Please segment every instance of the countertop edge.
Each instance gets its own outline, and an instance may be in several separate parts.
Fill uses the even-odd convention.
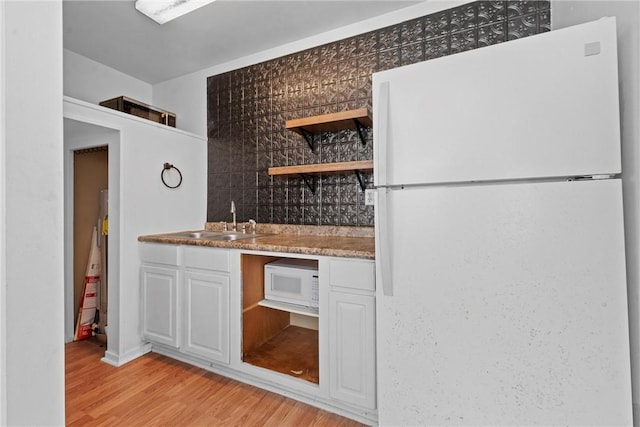
[[[169,234],[156,234],[152,235],[142,235],[138,237],[138,242],[183,245],[248,250],[254,251],[277,252],[312,255],[375,260],[374,238],[364,237],[318,236],[284,235],[265,236],[256,238],[232,241],[225,241],[194,238],[185,238],[173,236]],[[305,245],[304,241],[310,239],[316,241],[321,239],[331,243],[339,243],[336,245],[328,245],[324,247]],[[345,241],[356,242],[361,241],[363,248],[344,249],[340,243]],[[289,239],[291,243],[283,244],[276,242],[268,242],[274,239]]]

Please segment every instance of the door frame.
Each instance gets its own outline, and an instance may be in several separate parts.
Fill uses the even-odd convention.
[[[74,234],[73,224],[74,220],[74,152],[78,150],[107,146],[109,167],[108,176],[109,199],[108,214],[110,221],[118,218],[117,201],[119,197],[117,190],[119,186],[119,177],[117,166],[120,140],[121,140],[120,130],[106,123],[99,123],[91,122],[79,117],[71,117],[65,114],[64,121],[65,130],[64,147],[64,250],[65,258],[64,275],[65,279],[64,312],[64,330],[65,342],[73,342],[75,325],[74,318],[74,246],[73,242]],[[116,261],[119,254],[117,239],[111,239],[108,249],[108,258]],[[117,300],[112,303],[111,299],[118,297],[109,292],[108,319],[117,305]],[[108,277],[117,278],[116,264],[108,266]],[[116,294],[117,288],[108,285],[110,292],[112,288]],[[109,338],[106,344],[109,348]],[[117,335],[117,330],[112,331]]]

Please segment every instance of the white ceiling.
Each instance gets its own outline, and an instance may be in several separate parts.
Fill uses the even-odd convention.
[[[293,0],[277,1],[219,0],[173,21],[160,25],[135,10],[133,0],[108,1],[96,0],[63,0],[64,48],[72,51],[146,82],[153,84],[223,63],[274,47],[315,35],[418,3],[422,1],[346,0]]]

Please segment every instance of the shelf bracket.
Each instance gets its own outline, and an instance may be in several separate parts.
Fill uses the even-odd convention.
[[[313,132],[310,132],[303,128],[299,128],[301,134],[305,140],[308,144],[312,152],[315,152],[316,146],[316,145]]]
[[[355,126],[359,136],[361,142],[363,146],[366,146],[366,140],[364,135],[364,131],[365,127],[358,119],[353,119]]]
[[[366,182],[365,182],[361,172],[358,170],[356,170],[354,171],[357,178],[360,186],[363,192],[366,190]]]
[[[312,193],[313,194],[315,195],[317,188],[317,180],[315,176],[311,176],[306,174],[300,174],[305,183]]]

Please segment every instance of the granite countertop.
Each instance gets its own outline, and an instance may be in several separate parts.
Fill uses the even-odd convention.
[[[268,234],[258,237],[229,241],[213,240],[204,238],[184,237],[189,231],[173,232],[139,236],[138,241],[145,242],[191,245],[199,246],[277,252],[354,258],[375,259],[375,247],[372,227],[299,226],[270,224],[258,224],[256,231],[259,234]],[[217,223],[208,223],[204,226],[206,231],[221,231],[221,225]]]

